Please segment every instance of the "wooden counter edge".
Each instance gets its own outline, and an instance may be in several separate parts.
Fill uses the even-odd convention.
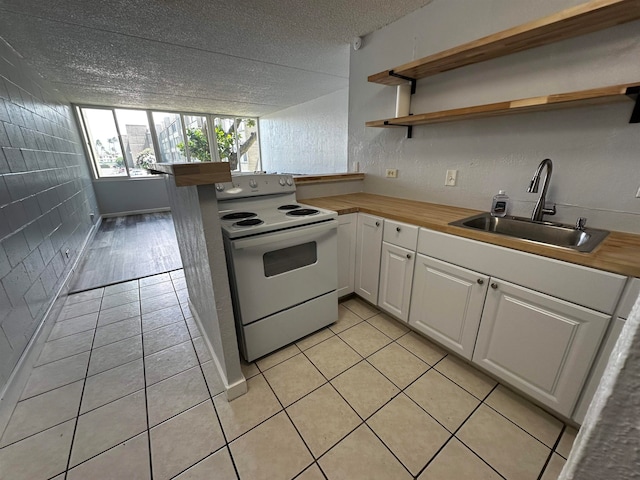
[[[155,174],[167,174],[173,176],[177,186],[190,186],[211,184],[229,182],[232,180],[229,162],[201,162],[199,163],[157,163],[150,171]]]
[[[460,215],[444,220],[440,223],[426,220],[418,220],[414,217],[395,214],[390,214],[379,208],[362,206],[355,196],[362,194],[338,195],[333,209],[331,203],[331,197],[311,198],[302,200],[305,204],[314,205],[319,200],[317,206],[337,211],[339,215],[361,212],[411,224],[452,235],[533,254],[626,276],[640,277],[640,262],[630,263],[627,254],[630,250],[636,250],[640,256],[640,235],[624,232],[612,231],[595,250],[589,253],[585,253],[563,248],[528,242],[524,240],[497,235],[485,232],[475,231],[449,225],[451,221],[458,220],[480,212],[464,208],[436,205],[454,211],[460,211]],[[387,197],[370,194],[364,195],[372,195],[381,199],[386,198],[393,202],[393,197]],[[353,199],[344,199],[350,195],[354,195]],[[403,202],[408,201],[404,199],[397,199]]]
[[[336,173],[332,174],[303,175],[293,175],[296,185],[303,185],[321,183],[348,181],[362,180],[366,177],[364,173]]]

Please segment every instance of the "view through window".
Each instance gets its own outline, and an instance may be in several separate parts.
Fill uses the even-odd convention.
[[[232,172],[250,172],[260,170],[261,166],[257,119],[253,118],[126,109],[77,106],[77,110],[89,152],[92,157],[94,170],[97,177],[144,177],[150,175],[147,169],[157,162],[174,163],[220,161],[229,162]]]

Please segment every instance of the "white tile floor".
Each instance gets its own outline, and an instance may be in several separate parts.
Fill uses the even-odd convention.
[[[251,479],[392,479],[413,478],[436,480],[482,479],[549,480],[557,478],[577,432],[537,407],[355,297],[340,304],[338,322],[256,362],[242,365],[249,387],[248,394],[227,403],[216,369],[189,311],[183,273],[178,271],[71,295],[43,348],[0,441],[0,478],[7,479]]]

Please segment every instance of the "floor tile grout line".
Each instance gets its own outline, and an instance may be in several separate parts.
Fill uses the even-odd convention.
[[[220,417],[214,402],[214,397],[211,393],[211,389],[209,385],[201,363],[198,356],[193,337],[189,329],[185,318],[184,320],[187,327],[188,334],[198,362],[198,367],[203,378],[207,392],[209,395],[209,400],[211,403],[218,422],[219,427],[225,443],[224,447],[227,448],[236,476],[236,478],[240,478],[236,463],[229,446],[229,442]],[[183,319],[184,317],[184,311],[183,313]],[[196,327],[199,328],[196,323]],[[226,392],[221,392],[222,394]]]
[[[472,449],[468,446],[460,439],[456,435],[459,431],[465,424],[475,413],[480,407],[484,403],[484,399],[488,398],[491,394],[497,387],[500,384],[496,384],[485,396],[483,400],[480,400],[476,407],[472,411],[451,434],[450,438],[443,444],[427,463],[420,472],[418,472],[417,476],[420,476],[429,466],[433,461],[446,446],[450,442],[452,438],[457,438],[455,439],[459,441],[479,458],[500,476],[504,479],[505,477],[502,475],[492,466]]]
[[[365,322],[378,331],[389,338],[393,341],[396,341],[397,339],[392,337],[388,334],[383,331],[368,321],[371,319],[365,321]],[[404,333],[397,338],[399,338],[414,330],[408,329],[408,331],[406,332],[402,332]],[[375,316],[370,318],[374,318],[379,315],[375,315]],[[394,319],[397,323],[401,323],[400,322]]]
[[[402,461],[395,453],[391,448],[377,433],[365,420],[364,424],[371,432],[393,456],[404,469],[408,472],[411,477],[414,477],[414,475],[408,467]],[[387,405],[394,399],[401,393],[393,397],[393,399],[386,403],[385,406]],[[370,416],[369,419],[374,416],[376,412]]]
[[[105,324],[99,325],[99,318],[96,326],[96,329],[105,328],[124,321],[134,319],[139,317],[139,315],[134,315],[132,316],[113,321]],[[114,307],[112,308],[116,308],[118,307]]]
[[[32,370],[34,370],[38,368],[50,365],[55,362],[65,360],[70,358],[84,353],[91,352],[92,348],[78,352],[53,360],[41,364],[33,365]],[[84,333],[89,332],[87,331],[85,332],[81,332],[79,333]],[[94,331],[94,335],[95,337],[95,333]]]
[[[82,412],[81,412],[79,416],[82,416],[91,412],[93,412],[100,408],[104,407],[124,398],[138,393],[145,389],[145,387],[141,387],[141,388],[135,390],[110,401],[105,403],[86,411]],[[140,359],[136,359],[138,360],[133,360],[135,361],[142,360]],[[89,378],[91,377],[87,377],[87,379]],[[128,362],[131,363],[133,362]]]
[[[309,453],[312,459],[311,464],[306,466],[302,471],[297,473],[295,476],[298,476],[301,472],[305,470],[317,460],[311,449],[287,411],[287,408],[297,402],[293,402],[286,407],[284,405],[276,393],[273,387],[270,383],[266,377],[265,378],[266,382],[282,408],[281,412],[285,414]],[[312,391],[317,390],[328,383],[328,380],[324,383]],[[298,401],[312,393],[313,392],[309,392],[296,401]],[[326,379],[314,364],[314,368]],[[308,362],[310,360],[307,358]],[[280,413],[279,411],[276,415]]]
[[[100,313],[100,310],[97,310],[93,312],[85,312],[78,315],[73,315],[75,316],[71,317],[60,318],[60,315],[62,315],[62,311],[61,310],[60,314],[53,323],[55,325],[59,323],[62,323],[67,322],[70,320],[75,320],[81,317],[84,317],[88,315],[92,315],[95,313]],[[95,297],[94,300],[96,300]]]
[[[0,450],[5,449],[3,448],[9,447],[24,440],[34,437],[34,436],[52,429],[58,427],[63,424],[75,418],[75,416],[59,422],[54,425],[49,426],[39,431],[28,435],[19,439],[6,444],[0,447]]]
[[[563,423],[563,426],[548,456],[536,480],[541,480],[553,456],[556,451],[557,446],[558,446],[565,431],[566,431],[567,425]]]
[[[371,317],[364,318],[355,311],[349,307],[346,303],[347,301],[352,300],[356,300],[357,303],[359,301],[365,303],[366,306],[370,308],[374,308],[379,312],[381,311],[375,306],[373,306],[367,302],[362,299],[361,299],[354,293],[348,298],[341,302],[345,308],[346,308],[361,319],[366,320],[378,314],[379,313],[374,313],[376,314],[369,316]]]
[[[326,480],[327,478],[317,462],[318,461],[314,461],[313,463],[308,466],[292,478],[292,480],[295,480],[300,478],[304,473],[308,471],[315,465],[317,466],[323,476],[324,479]]]
[[[99,314],[99,309],[98,311],[88,312],[75,316],[71,317],[63,318],[62,319],[58,317],[56,319],[53,323],[54,325],[59,324],[64,324],[64,323],[72,320],[76,320],[79,318],[86,316],[95,314]],[[97,317],[96,320],[97,322]]]
[[[64,479],[66,480],[70,468],[70,464],[75,442],[76,440],[76,435],[79,422],[80,414],[81,409],[88,376],[88,372],[90,367],[91,362],[91,358],[93,350],[93,344],[95,340],[96,330],[95,328],[92,341],[92,347],[89,353],[89,357],[87,361],[87,365],[85,371],[80,399],[75,420],[74,427],[71,439],[67,461],[66,466],[64,473]],[[100,304],[102,304],[102,300],[104,297],[104,290],[100,300]]]
[[[96,330],[96,326],[93,327],[85,329],[87,330],[83,330],[76,332],[74,332],[69,334],[63,335],[59,337],[49,340],[46,341],[45,344],[50,342],[69,337],[75,335],[79,333],[83,333],[87,332],[91,330]]]
[[[519,429],[540,443],[547,448],[553,451],[553,447],[549,447],[548,445],[538,438],[532,433],[530,432],[510,418],[505,414],[501,412],[487,403],[483,401],[486,406],[504,418]],[[551,415],[555,419],[561,422],[563,426],[561,431],[564,431],[565,424]],[[498,381],[498,386],[501,385]],[[542,410],[546,413],[548,412]]]
[[[190,465],[184,469],[180,471],[171,477],[172,480],[184,473],[190,469],[203,462],[214,455],[220,452],[221,450],[226,449],[228,450],[228,444],[225,444],[211,452],[201,459]],[[236,471],[236,478],[240,478],[239,477]],[[231,456],[230,450],[229,452],[230,456]],[[233,458],[232,461],[233,464]],[[234,467],[235,469],[235,464]]]
[[[36,397],[53,391],[58,389],[59,388],[65,387],[77,382],[83,380],[88,377],[84,376],[86,377],[78,378],[70,382],[63,384],[60,385],[50,389],[28,397],[22,398],[20,398],[18,402],[16,404]],[[77,355],[87,354],[86,353],[88,352],[84,352],[80,354]]]
[[[257,362],[262,359],[267,358],[272,354],[275,354],[276,352],[285,350],[288,346],[283,347],[275,351],[268,355],[263,356],[259,359],[253,361],[258,368],[260,372],[260,373],[264,373],[269,370],[283,363],[296,356],[300,353],[302,353],[302,350],[297,346],[298,345],[294,343],[290,345],[294,345],[299,351],[293,355],[263,370],[259,365]]]
[[[150,478],[153,479],[153,469],[151,435],[151,429],[149,419],[149,412],[147,388],[146,365],[144,348],[143,329],[142,308],[142,304],[141,300],[139,304],[140,314],[141,347],[142,353],[143,379],[143,383],[145,404],[146,428],[148,451],[148,461]],[[139,279],[138,281],[138,285],[140,289]],[[139,289],[138,291],[138,297],[140,294]]]

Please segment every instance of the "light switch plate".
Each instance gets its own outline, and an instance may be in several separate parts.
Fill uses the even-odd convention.
[[[455,186],[456,184],[458,171],[456,170],[447,170],[446,175],[445,182],[445,186]]]
[[[636,194],[636,198],[640,198],[640,187],[639,187],[637,192]]]

